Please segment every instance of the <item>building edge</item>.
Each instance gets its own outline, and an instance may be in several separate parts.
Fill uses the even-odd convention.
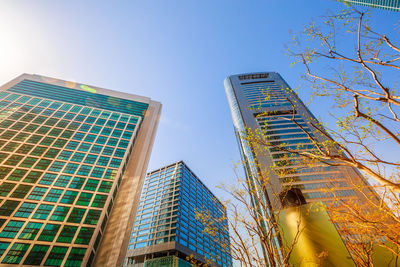
[[[98,250],[95,256],[92,266],[121,266],[123,265],[129,241],[130,234],[136,214],[139,200],[146,173],[159,120],[161,113],[161,103],[154,101],[150,101],[149,106],[140,129],[139,134],[132,151],[132,155],[128,163],[126,171],[123,176],[121,184],[102,239]]]

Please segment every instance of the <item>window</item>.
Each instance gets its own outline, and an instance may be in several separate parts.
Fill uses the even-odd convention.
[[[87,117],[87,119],[85,121],[86,123],[93,124],[93,122],[97,119],[94,117]]]
[[[107,195],[96,194],[96,195],[92,204],[93,207],[103,208],[107,199]]]
[[[48,166],[49,166],[52,161],[50,160],[42,159],[41,158],[37,164],[36,163],[35,169],[46,170]]]
[[[67,144],[66,149],[75,150],[76,148],[79,144],[80,143],[73,141],[71,141]]]
[[[75,241],[75,244],[83,244],[88,245],[91,239],[95,228],[83,227],[80,230],[78,235]]]
[[[77,164],[69,163],[65,168],[63,172],[66,173],[70,174],[74,174],[76,171],[79,165]]]
[[[67,204],[71,204],[75,201],[76,195],[77,197],[78,192],[74,191],[66,191],[60,202],[63,203]]]
[[[41,146],[37,146],[31,153],[31,155],[38,156],[44,155],[43,154],[46,150],[48,148]]]
[[[3,147],[2,151],[12,152],[21,144],[19,143],[13,142],[9,142],[5,147]]]
[[[72,153],[72,151],[68,151],[64,150],[65,151],[62,151],[60,155],[59,154],[58,159],[67,160],[71,157]]]
[[[99,136],[96,141],[96,144],[103,144],[104,145],[106,143],[107,139],[107,137]]]
[[[57,189],[51,189],[47,195],[46,196],[44,200],[44,201],[53,202],[57,202],[63,192],[63,190]]]
[[[109,120],[106,125],[106,126],[110,127],[114,127],[116,123],[116,121],[110,120]]]
[[[23,225],[25,223],[22,221],[15,221],[11,220],[4,228],[0,235],[1,238],[14,238],[17,234]]]
[[[8,247],[10,243],[8,242],[0,242],[0,257],[2,256]]]
[[[63,206],[57,206],[50,219],[50,220],[55,221],[64,221],[70,209],[69,207]]]
[[[55,143],[54,142],[53,147],[57,147],[60,148],[64,147],[64,146],[67,142],[67,140],[65,139],[58,138],[60,139],[57,139]]]
[[[89,149],[91,145],[87,143],[81,143],[81,144],[78,149],[78,151],[82,151],[85,152],[89,151]]]
[[[96,191],[96,189],[99,183],[99,180],[92,179],[88,179],[88,180],[84,188],[84,190],[95,191]]]
[[[106,171],[106,173],[104,177],[104,178],[113,179],[111,180],[115,179],[117,172],[117,170],[109,169]]]
[[[18,243],[14,243],[14,244],[11,248],[8,253],[4,258],[2,262],[3,263],[13,264],[17,264],[20,262],[27,251],[30,245],[28,244]]]
[[[99,218],[101,214],[101,211],[99,210],[91,210],[93,209],[89,210],[84,222],[86,224],[96,225],[98,222]]]
[[[42,261],[46,254],[49,247],[48,245],[34,245],[24,262],[23,264],[26,265],[40,265]]]
[[[77,266],[81,266],[83,258],[85,254],[87,249],[85,248],[72,248],[67,260],[64,266],[68,267]]]
[[[17,184],[4,182],[0,185],[0,196],[7,196],[10,192],[16,185]]]
[[[50,158],[55,158],[58,154],[60,151],[60,149],[58,149],[50,148],[46,154],[43,156]]]
[[[97,118],[97,122],[96,120],[95,124],[103,126],[106,122],[106,120],[104,119],[99,118],[98,120]]]
[[[20,239],[31,240],[35,239],[36,236],[41,228],[43,224],[42,223],[28,222],[24,230],[23,230],[18,238]]]
[[[91,128],[91,125],[89,124],[84,123],[84,125],[83,123],[79,129],[79,131],[86,132]]]
[[[6,177],[11,171],[12,169],[8,167],[0,167],[0,179],[2,179]]]
[[[68,247],[64,247],[54,246],[50,252],[49,256],[48,256],[46,261],[44,265],[49,266],[61,266],[62,261],[63,263],[64,258],[67,253],[68,249]]]
[[[71,122],[69,126],[68,125],[68,129],[75,130],[80,126],[80,123],[75,122]],[[77,119],[76,117],[75,120]]]
[[[105,127],[101,132],[102,136],[103,135],[109,136],[111,133],[112,129],[110,128]]]
[[[78,132],[76,133],[75,134],[73,138],[74,140],[78,140],[79,141],[83,140],[83,137],[86,135],[83,133]]]
[[[73,208],[73,209],[68,219],[68,222],[75,223],[79,223],[81,222],[84,215],[86,211],[86,209],[78,208]]]
[[[116,126],[116,128],[120,129],[124,129],[126,125],[126,123],[120,122],[118,122]]]
[[[56,186],[62,187],[66,188],[69,183],[72,177],[70,176],[64,175],[60,175],[55,184],[53,185]]]
[[[46,172],[40,181],[39,184],[50,185],[52,184],[57,176],[56,174],[47,173]]]
[[[129,144],[129,141],[123,140],[121,140],[118,145],[118,147],[127,148]]]
[[[110,159],[111,158],[107,157],[102,156],[100,157],[99,158],[99,159],[97,163],[97,165],[103,166],[107,166]]]
[[[14,217],[28,218],[35,208],[36,208],[37,204],[35,203],[30,203],[27,202],[23,203],[14,215]]]
[[[32,191],[28,197],[28,199],[35,200],[41,200],[43,196],[47,190],[47,188],[41,187],[35,187]]]
[[[131,139],[131,138],[133,134],[133,132],[125,131],[122,137],[122,138],[127,139]]]
[[[106,193],[110,192],[111,188],[113,183],[109,181],[102,181],[100,186],[98,190],[99,192],[103,192]]]
[[[93,142],[95,140],[96,136],[97,135],[89,134],[88,134],[84,140],[86,142]]]
[[[118,141],[118,139],[114,138],[110,138],[107,144],[109,146],[113,146],[113,147],[117,145]]]
[[[60,128],[64,128],[62,129],[66,128],[69,123],[68,121],[64,120],[60,120],[57,124],[56,126]]]
[[[112,134],[113,137],[119,138],[122,134],[122,130],[115,129]]]
[[[94,164],[95,160],[96,162],[97,156],[89,154],[88,154],[84,162],[84,163],[93,164]],[[95,147],[97,146],[93,146],[92,151],[94,147]]]
[[[82,187],[85,180],[84,178],[76,177],[75,177],[71,183],[69,187],[70,188],[76,189],[80,189]]]
[[[18,198],[24,198],[27,193],[29,192],[32,187],[33,186],[20,184],[14,191],[11,196],[11,197]]]
[[[93,194],[91,193],[80,192],[82,193],[80,195],[77,202],[76,201],[76,205],[88,206],[93,196]],[[104,207],[104,204],[103,205]]]
[[[110,164],[110,167],[119,168],[121,164],[122,160],[121,159],[113,158]]]
[[[21,133],[23,132],[19,133],[12,139],[16,141],[20,141],[24,142],[29,136],[29,134],[25,133]]]
[[[69,139],[73,134],[73,131],[67,130],[65,130],[60,137]],[[71,125],[76,125],[73,123],[71,123]],[[71,141],[71,143],[77,143],[72,141]],[[70,128],[69,126],[68,128]]]
[[[41,204],[32,217],[32,218],[46,220],[48,216],[52,210],[54,206],[52,205]]]
[[[90,170],[91,172],[92,167],[87,165],[81,165],[81,166],[78,171],[77,174],[77,175],[88,176],[89,176]]]
[[[49,137],[45,137],[40,143],[40,144],[45,146],[49,146],[54,142],[55,138]]]
[[[44,135],[49,131],[50,131],[51,128],[46,126],[42,126],[35,132],[38,134]]]
[[[114,151],[114,147],[105,147],[103,153],[103,154],[111,156],[112,155]]]
[[[16,181],[20,181],[24,176],[27,172],[27,170],[17,169],[13,171],[7,179],[8,180]]]
[[[41,172],[35,171],[31,171],[25,178],[23,181],[23,182],[30,183],[36,183],[43,173]]]
[[[37,135],[33,135],[26,141],[29,143],[36,144],[41,140],[43,136]],[[24,131],[33,132],[36,128],[36,126],[32,125],[28,125],[24,130]],[[34,129],[29,129],[32,128]]]
[[[49,169],[49,171],[60,172],[62,168],[63,168],[66,163],[66,162],[55,161]]]
[[[59,230],[61,225],[55,224],[46,224],[41,234],[38,239],[40,241],[45,241],[52,242],[57,234]]]
[[[105,170],[104,168],[96,167],[94,167],[93,172],[92,170],[91,177],[103,178],[102,177],[103,175]]]
[[[102,128],[98,126],[93,126],[93,127],[90,131],[90,133],[93,133],[98,134],[101,130]]]
[[[17,166],[21,160],[22,160],[23,156],[17,155],[11,155],[9,159],[7,160],[6,161],[4,164],[13,166]]]
[[[33,145],[25,144],[23,144],[17,151],[17,153],[26,154],[28,154],[30,150],[34,147]]]
[[[77,231],[78,227],[74,226],[64,225],[63,229],[62,229],[60,234],[57,239],[57,242],[66,243],[71,243],[75,234]]]
[[[19,205],[20,201],[6,200],[3,204],[0,209],[0,215],[6,216],[10,216],[16,208]]]

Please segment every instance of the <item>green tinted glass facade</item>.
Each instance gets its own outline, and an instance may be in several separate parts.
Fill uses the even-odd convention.
[[[51,266],[80,266],[93,260],[111,210],[139,127],[148,105],[144,103],[98,94],[87,86],[80,90],[29,80],[23,80],[6,91],[0,92],[0,248],[0,263]]]

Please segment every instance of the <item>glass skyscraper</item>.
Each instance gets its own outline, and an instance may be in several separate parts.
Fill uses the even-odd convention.
[[[161,107],[159,103],[147,98],[41,76],[24,74],[1,87],[0,92],[0,259],[1,265],[76,266],[115,266],[123,263],[124,256],[119,252],[126,250],[128,239],[126,235],[130,232],[137,199],[140,192],[140,186],[143,181]]]
[[[187,166],[184,162],[180,161],[148,173],[144,184],[127,254],[126,266],[191,266],[186,259],[192,255],[192,259],[204,263],[208,260],[216,266],[232,266],[230,251],[229,235],[225,209],[222,204]],[[195,216],[199,213],[206,214],[214,224],[213,231],[205,231],[204,221]]]
[[[368,184],[356,169],[349,167],[337,167],[316,163],[312,165],[302,165],[297,156],[282,152],[278,147],[282,145],[289,149],[306,151],[314,148],[311,141],[301,128],[292,119],[294,115],[296,122],[300,125],[318,140],[323,141],[323,137],[316,134],[306,122],[313,121],[316,125],[318,122],[296,94],[277,72],[264,72],[235,75],[226,78],[224,82],[225,89],[241,154],[245,165],[245,170],[248,181],[257,189],[260,174],[272,167],[273,171],[269,173],[269,185],[259,191],[266,189],[268,198],[264,200],[270,208],[268,212],[272,213],[281,207],[276,195],[286,188],[295,187],[301,189],[307,202],[321,201],[326,203],[334,200],[334,195],[343,199],[364,198],[360,192],[353,190],[354,184],[367,186]],[[276,147],[270,146],[260,154],[260,149],[251,146],[246,138],[246,129],[262,132],[264,137]],[[294,111],[291,102],[296,104]],[[328,189],[334,185],[332,192]]]
[[[368,7],[373,7],[380,8],[393,11],[400,11],[400,0],[338,0],[340,1],[351,4],[360,5]]]

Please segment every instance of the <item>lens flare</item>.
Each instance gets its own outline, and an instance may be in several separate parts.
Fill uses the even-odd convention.
[[[86,85],[81,84],[80,87],[82,89],[91,93],[95,93],[97,92],[96,89],[90,87]]]

